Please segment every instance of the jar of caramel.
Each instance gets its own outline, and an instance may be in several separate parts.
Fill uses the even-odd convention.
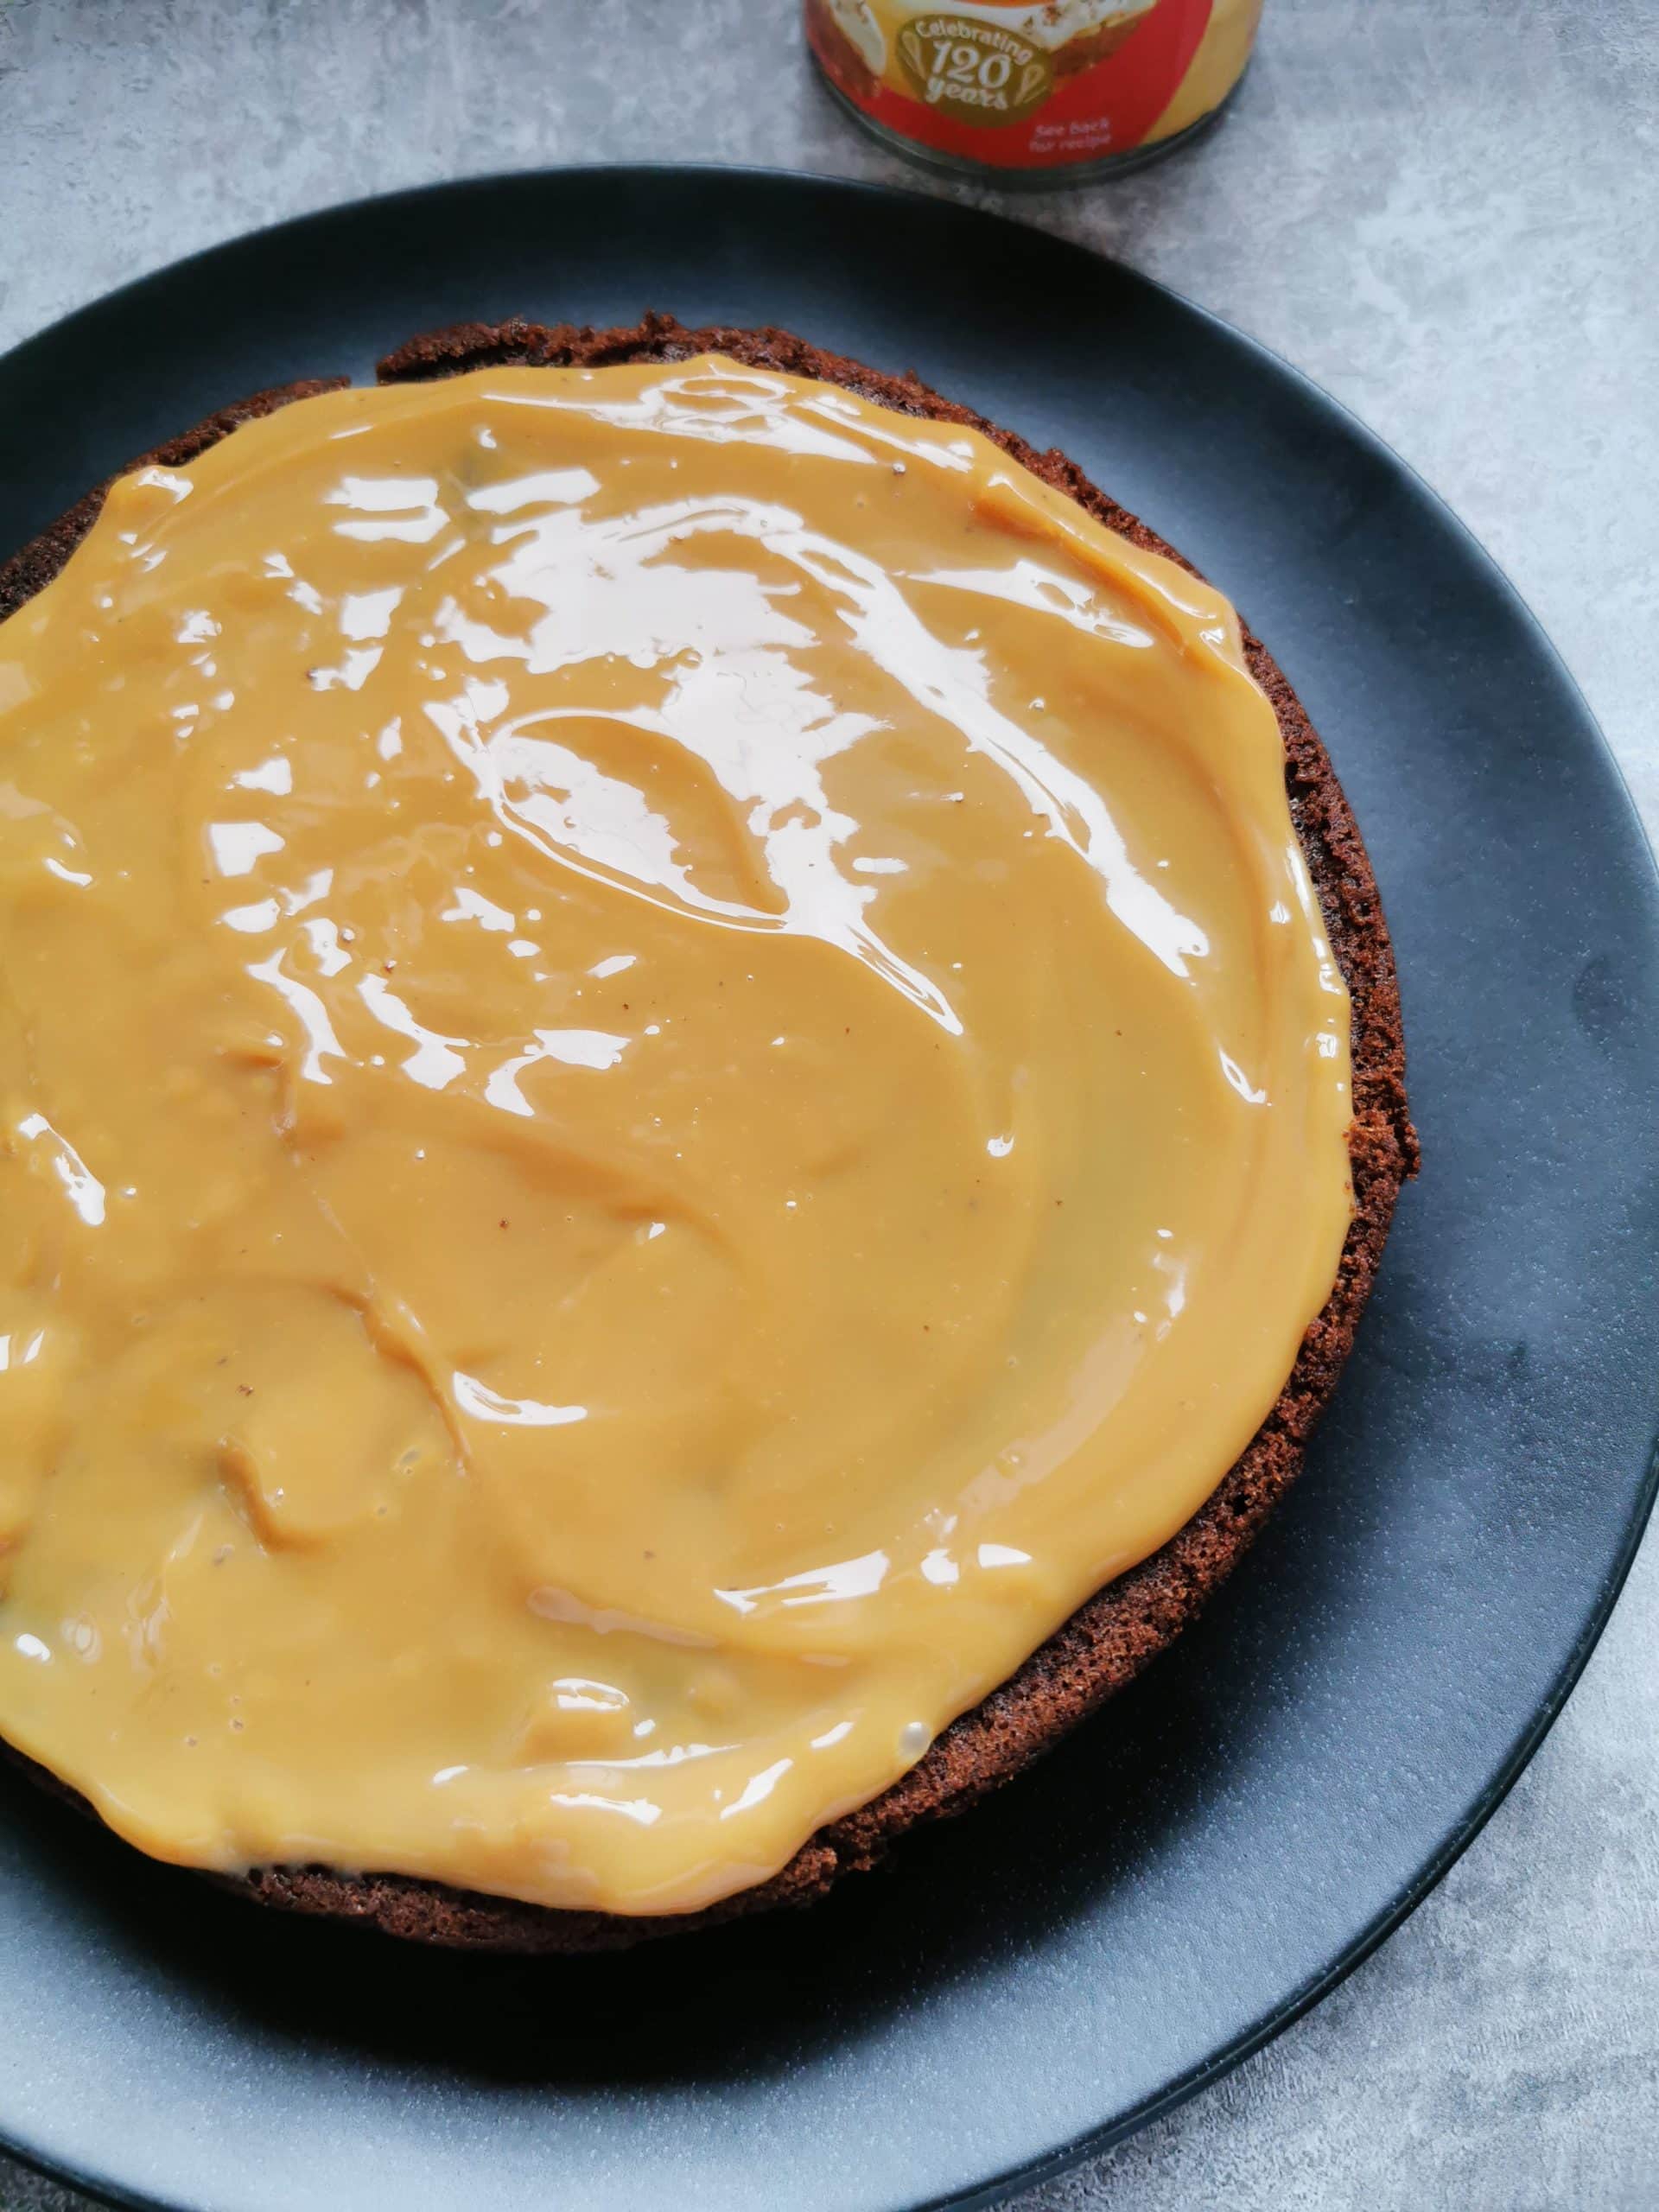
[[[1052,185],[1118,174],[1175,149],[1214,118],[1241,79],[1254,44],[1262,0],[970,0],[943,8],[917,0],[804,0],[810,48],[833,93],[869,131],[914,159],[960,174],[1005,184]]]

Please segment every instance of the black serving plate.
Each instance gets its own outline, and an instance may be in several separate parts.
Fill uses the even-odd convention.
[[[470,317],[775,322],[887,369],[908,369],[1077,461],[1236,597],[1300,690],[1363,824],[1397,945],[1425,1173],[1405,1196],[1371,1313],[1300,1486],[1197,1630],[1035,1773],[810,1912],[590,1962],[530,1964],[446,1956],[265,1914],[130,1853],[12,1779],[0,1785],[0,2137],[20,2153],[124,2201],[205,2212],[544,2212],[545,2207],[848,2212],[992,2199],[1187,2094],[1296,2016],[1398,1923],[1477,1832],[1558,1711],[1611,1605],[1649,1505],[1659,1332],[1650,1279],[1659,1240],[1659,902],[1643,833],[1586,708],[1526,608],[1452,516],[1374,436],[1286,365],[1190,304],[1072,245],[928,198],[766,174],[621,168],[461,183],[322,213],[213,251],[120,291],[0,360],[0,548],[19,543],[112,467],[224,403],[291,377],[349,370],[429,326]]]

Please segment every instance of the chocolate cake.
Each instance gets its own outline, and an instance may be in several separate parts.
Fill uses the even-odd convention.
[[[1399,996],[1391,945],[1365,848],[1324,748],[1268,648],[1245,630],[1248,665],[1274,707],[1281,733],[1289,809],[1351,999],[1354,1119],[1350,1138],[1355,1211],[1332,1289],[1268,1418],[1201,1510],[1160,1551],[1091,1598],[997,1690],[953,1722],[910,1772],[872,1802],[822,1828],[779,1874],[700,1913],[647,1918],[546,1909],[391,1874],[347,1875],[315,1866],[261,1867],[231,1885],[256,1901],[284,1910],[366,1923],[393,1935],[429,1942],[526,1954],[607,1948],[820,1896],[842,1873],[870,1868],[908,1827],[963,1811],[1048,1747],[1170,1644],[1239,1560],[1299,1470],[1313,1427],[1335,1388],[1376,1272],[1400,1186],[1417,1168],[1417,1142],[1407,1108]],[[688,328],[653,315],[630,328],[467,324],[412,340],[379,364],[382,383],[435,378],[499,365],[582,365],[677,359],[712,350],[749,365],[826,380],[898,412],[970,426],[1136,546],[1180,560],[1149,528],[1111,500],[1058,451],[1041,452],[907,375],[882,374],[777,329]],[[95,490],[0,569],[0,620],[42,588],[60,569],[98,515],[107,486]],[[143,460],[179,467],[250,419],[346,381],[334,378],[269,390],[219,411]]]

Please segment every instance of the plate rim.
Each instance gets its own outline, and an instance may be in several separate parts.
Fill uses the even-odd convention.
[[[163,283],[279,236],[381,210],[498,188],[535,189],[572,178],[728,180],[771,191],[841,194],[878,203],[918,204],[967,222],[1029,237],[1110,270],[1117,281],[1158,296],[1262,368],[1287,382],[1341,435],[1404,482],[1517,618],[1530,650],[1553,674],[1621,813],[1637,864],[1643,861],[1649,922],[1659,944],[1659,862],[1622,766],[1569,665],[1506,570],[1437,489],[1378,432],[1309,373],[1241,326],[1118,256],[998,207],[980,207],[941,190],[826,172],[708,160],[571,162],[474,171],[323,204],[226,237],[156,265],[85,301],[0,353],[0,383],[33,353],[72,338],[74,326]],[[914,2201],[911,2212],[969,2212],[1061,2175],[1120,2143],[1220,2081],[1319,2005],[1402,1926],[1473,1843],[1514,1787],[1564,1709],[1605,1628],[1632,1568],[1659,1496],[1659,1390],[1649,1414],[1649,1449],[1618,1548],[1546,1692],[1461,1818],[1411,1880],[1320,1971],[1306,1978],[1232,2040],[1113,2120],[963,2189]],[[203,2200],[147,2194],[43,2152],[12,2133],[0,2113],[0,2150],[27,2169],[124,2212],[218,2212]]]

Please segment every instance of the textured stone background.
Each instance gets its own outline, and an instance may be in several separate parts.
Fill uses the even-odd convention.
[[[1589,696],[1647,817],[1659,830],[1659,10],[1653,0],[1269,0],[1260,57],[1231,117],[1200,146],[1123,184],[1018,204],[1026,217],[1120,254],[1264,339],[1357,409],[1449,499],[1520,585]],[[492,168],[610,158],[714,158],[915,181],[842,121],[809,79],[788,0],[0,0],[0,347],[143,270],[254,226],[369,191]],[[1413,2212],[1446,2205],[1483,2212],[1645,2212],[1659,2204],[1659,1555],[1650,1545],[1567,1712],[1505,1808],[1415,1918],[1319,2011],[1212,2091],[1111,2154],[1021,2200],[1020,2212]],[[0,2160],[3,2212],[68,2212],[84,2202]]]

